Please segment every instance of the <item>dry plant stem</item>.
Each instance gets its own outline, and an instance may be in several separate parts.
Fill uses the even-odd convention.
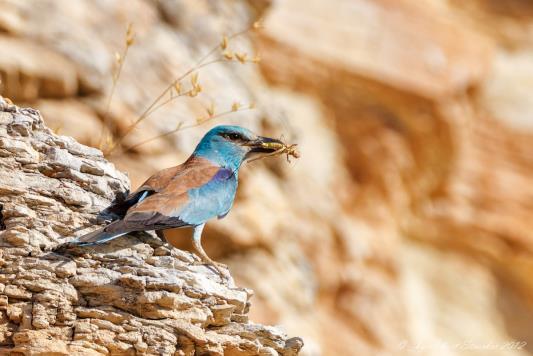
[[[152,113],[159,108],[158,104],[165,95],[178,83],[192,73],[205,66],[215,63],[224,61],[224,58],[218,58],[215,60],[203,63],[206,60],[216,52],[219,48],[219,43],[207,53],[198,60],[195,65],[169,84],[131,125],[130,125],[126,131],[111,148],[107,153],[111,153],[115,148],[121,144],[125,137],[131,133],[135,127]],[[226,38],[229,40],[249,32],[252,29],[249,28],[233,34]]]
[[[109,121],[109,114],[111,101],[114,95],[116,89],[117,83],[119,78],[128,53],[129,48],[133,43],[134,35],[132,31],[132,27],[131,23],[128,27],[126,34],[126,42],[125,47],[121,56],[119,56],[119,65],[116,72],[112,76],[112,85],[110,93],[108,96],[106,101],[104,114],[102,122],[102,129],[100,135],[99,143],[99,147],[102,148],[103,141],[106,127],[111,131]]]
[[[151,114],[167,104],[180,97],[187,96],[193,91],[191,90],[188,91],[180,94],[175,95],[168,99],[163,102],[159,103],[158,105],[153,107],[150,111],[147,112],[143,118],[144,119],[151,115]],[[211,64],[222,62],[225,61],[221,58],[217,59],[209,62],[207,62],[195,68],[198,69],[207,66]],[[133,124],[139,124],[138,120]],[[172,83],[172,87],[174,86],[176,82]],[[126,130],[126,134],[123,137],[128,133],[130,132]],[[164,94],[168,93],[168,88],[167,90]],[[161,101],[162,97],[158,99]],[[178,79],[177,81],[178,81],[182,79]]]
[[[157,139],[166,137],[175,133],[179,131],[192,128],[197,127],[207,122],[211,121],[215,119],[231,113],[240,112],[244,111],[251,110],[251,108],[244,108],[236,111],[232,109],[224,112],[219,113],[215,115],[211,116],[206,119],[202,121],[187,125],[180,125],[176,128],[163,134],[153,137],[131,146],[127,147],[122,153],[128,152],[140,146]]]

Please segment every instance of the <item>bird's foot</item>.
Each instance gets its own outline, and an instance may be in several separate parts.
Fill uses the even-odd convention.
[[[222,282],[228,282],[232,279],[229,273],[229,269],[227,265],[218,262],[212,261],[196,261],[192,264],[195,265],[201,265],[213,269],[218,273],[221,278]]]
[[[222,273],[224,269],[225,270],[229,270],[228,266],[224,264],[212,261],[195,261],[194,263],[193,261],[193,265],[199,265],[204,266],[211,267],[217,271],[217,272]]]

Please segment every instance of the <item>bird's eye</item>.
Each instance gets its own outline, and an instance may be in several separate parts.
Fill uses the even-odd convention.
[[[227,133],[223,134],[223,138],[224,136],[225,138],[233,141],[244,140],[244,139],[241,134],[235,133]]]

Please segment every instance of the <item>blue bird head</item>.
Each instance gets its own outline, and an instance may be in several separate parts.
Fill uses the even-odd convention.
[[[221,125],[213,128],[206,133],[194,151],[193,155],[207,159],[220,166],[237,171],[241,165],[243,161],[255,154],[275,152],[275,148],[272,148],[272,143],[276,143],[283,144],[278,140],[266,137],[259,136],[247,129],[239,126]]]

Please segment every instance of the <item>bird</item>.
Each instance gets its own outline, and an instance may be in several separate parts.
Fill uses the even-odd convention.
[[[221,267],[225,266],[212,260],[202,248],[201,240],[204,227],[208,221],[215,218],[222,219],[229,213],[233,205],[238,185],[238,172],[244,161],[261,154],[271,154],[284,145],[282,141],[272,138],[260,136],[241,126],[221,125],[213,128],[204,135],[189,158],[182,164],[159,171],[146,180],[138,189],[131,193],[123,200],[107,207],[101,214],[109,217],[106,225],[67,243],[68,246],[92,246],[102,244],[129,233],[143,231],[155,231],[158,237],[166,242],[163,231],[169,229],[187,227],[193,227],[192,241],[195,250],[202,263],[214,267],[219,274],[224,275]]]

